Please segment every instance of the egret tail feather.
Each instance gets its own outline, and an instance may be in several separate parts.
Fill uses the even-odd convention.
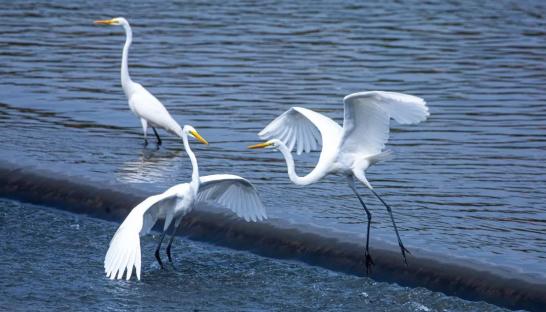
[[[380,153],[369,157],[368,160],[371,166],[372,165],[380,162],[387,161],[394,159],[394,155],[392,151],[390,150],[386,150]]]

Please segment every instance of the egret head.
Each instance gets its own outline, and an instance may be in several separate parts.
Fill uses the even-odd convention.
[[[281,142],[281,141],[277,139],[273,139],[262,143],[257,144],[253,145],[247,147],[250,149],[267,148],[277,149],[280,146]]]
[[[94,22],[95,24],[108,25],[128,25],[128,21],[125,18],[121,17],[117,17],[107,20],[97,20]]]
[[[183,133],[187,134],[187,135],[192,137],[196,139],[200,142],[204,144],[208,144],[208,142],[197,132],[195,128],[190,125],[185,125],[183,129]]]

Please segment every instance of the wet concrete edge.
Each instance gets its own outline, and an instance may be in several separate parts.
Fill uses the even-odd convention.
[[[258,223],[248,223],[235,218],[220,210],[201,207],[184,218],[182,234],[192,239],[252,252],[269,257],[300,260],[310,264],[361,276],[366,275],[363,259],[363,246],[347,235],[325,229],[288,223],[282,220],[274,219]],[[523,309],[542,312],[546,306],[546,280],[533,279],[523,274],[499,269],[494,266],[488,267],[464,260],[457,260],[439,255],[417,252],[408,258],[409,266],[404,265],[398,250],[380,246],[374,241],[372,252],[375,263],[370,277],[377,281],[392,282],[411,287],[421,287],[470,300],[481,300],[511,309]],[[17,168],[14,164],[0,163],[0,197],[16,199],[25,202],[49,206],[108,220],[122,221],[132,208],[148,195],[123,185],[94,183],[78,178],[31,168]]]

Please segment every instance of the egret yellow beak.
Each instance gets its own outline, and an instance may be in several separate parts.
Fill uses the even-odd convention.
[[[197,131],[193,130],[189,132],[200,142],[204,144],[208,144],[208,142],[200,135],[199,134]]]
[[[261,143],[249,146],[247,147],[250,149],[265,148],[269,146],[273,145],[273,142],[269,141],[267,142]]]
[[[108,25],[113,25],[115,23],[114,19],[109,19],[111,20],[98,20],[94,21],[95,24]]]

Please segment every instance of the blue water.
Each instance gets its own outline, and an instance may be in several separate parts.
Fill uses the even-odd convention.
[[[133,25],[134,41],[129,60],[131,76],[157,96],[181,124],[192,123],[211,144],[205,147],[194,144],[202,174],[235,173],[250,179],[258,188],[270,216],[352,233],[356,240],[363,240],[365,217],[356,199],[342,179],[331,177],[304,189],[290,184],[281,155],[272,151],[250,151],[244,147],[258,140],[256,133],[281,112],[296,105],[314,109],[342,122],[342,97],[352,92],[375,89],[406,92],[425,98],[432,114],[428,121],[416,126],[394,125],[388,146],[397,158],[369,169],[368,178],[393,208],[405,245],[416,254],[422,249],[454,257],[468,258],[545,278],[546,242],[546,164],[546,65],[546,4],[542,1],[447,2],[385,1],[378,3],[355,3],[351,1],[270,1],[266,2],[228,1],[187,2],[165,1],[160,4],[148,0],[106,5],[93,0],[80,2],[19,1],[4,5],[0,15],[0,134],[3,140],[0,159],[98,182],[113,181],[155,193],[190,178],[190,165],[179,140],[165,134],[162,149],[143,148],[139,122],[129,111],[119,81],[119,67],[124,35],[120,28],[93,25],[92,20],[125,15]],[[360,189],[374,216],[372,237],[392,244],[395,240],[388,216],[380,204],[364,188]],[[296,159],[300,175],[311,168],[318,157],[317,153]]]
[[[497,307],[481,302],[471,302],[418,288],[413,289],[330,271],[296,262],[277,260],[180,238],[176,239],[173,246],[175,268],[160,270],[153,256],[158,237],[147,236],[142,239],[143,273],[141,281],[109,280],[103,273],[103,259],[112,233],[116,231],[117,224],[38,206],[0,199],[0,310],[11,311],[135,311],[163,311],[173,309],[187,311],[287,311],[314,311],[318,310],[345,311],[365,310],[370,311],[505,311]]]

